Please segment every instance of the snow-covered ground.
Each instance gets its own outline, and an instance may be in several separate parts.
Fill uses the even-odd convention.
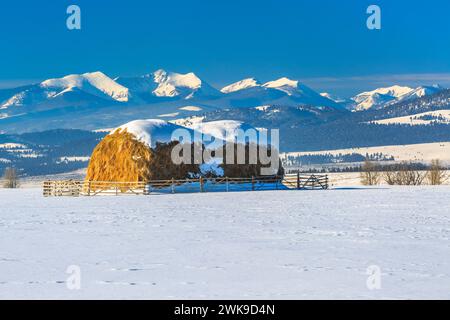
[[[289,156],[297,157],[295,156],[314,155],[324,155],[328,154],[335,155],[353,154],[354,153],[363,155],[370,154],[381,153],[385,156],[392,156],[395,161],[400,161],[429,163],[433,160],[438,159],[442,161],[445,165],[450,165],[450,142],[437,142],[435,143],[412,144],[408,145],[394,145],[386,146],[366,147],[331,150],[316,151],[314,152],[292,152],[279,154],[282,158]]]
[[[439,187],[351,188],[322,191],[280,191],[107,197],[43,198],[40,189],[0,190],[1,215],[0,226],[0,298],[169,298],[253,298],[257,299],[370,298],[400,299],[415,298],[450,298],[450,186]],[[81,290],[68,290],[66,269],[72,265],[80,267]],[[367,269],[381,271],[381,289],[368,290]]]
[[[329,178],[329,182],[332,187],[344,187],[363,186],[361,182],[361,172],[342,172],[340,173],[327,173]],[[443,183],[445,185],[450,185],[450,170],[445,171],[445,175]],[[389,186],[383,177],[383,175],[382,173],[379,181],[379,185],[385,187]],[[423,184],[425,185],[429,184],[428,180],[424,178]],[[425,171],[420,173],[425,174]]]
[[[392,118],[375,121],[371,121],[374,123],[383,124],[398,124],[421,125],[428,125],[433,123],[437,123],[450,124],[450,110],[437,110],[435,111],[431,111],[418,114]]]

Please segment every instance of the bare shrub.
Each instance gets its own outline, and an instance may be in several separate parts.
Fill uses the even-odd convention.
[[[366,159],[362,167],[362,170],[360,175],[361,183],[364,185],[375,185],[379,184],[381,176],[380,177],[380,173],[378,170],[377,165],[367,159]]]
[[[5,170],[3,180],[4,178],[4,185],[3,183],[4,188],[18,188],[19,184],[18,181],[18,177],[17,172],[15,168],[6,168]]]
[[[398,184],[397,181],[397,172],[395,171],[387,171],[383,173],[383,177],[385,182],[389,185],[394,185]]]
[[[444,183],[448,178],[447,173],[446,175],[445,169],[441,164],[440,160],[436,159],[432,160],[430,169],[428,172],[427,176],[427,180],[430,185],[440,185]]]
[[[383,177],[386,183],[390,185],[422,185],[428,173],[421,171],[417,170],[410,164],[406,162],[402,162],[402,163],[396,166],[390,171],[384,172]]]

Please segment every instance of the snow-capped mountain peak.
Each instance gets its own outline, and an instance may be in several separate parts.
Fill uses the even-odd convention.
[[[160,85],[154,90],[154,95],[159,96],[173,97],[180,94],[180,88],[185,88],[195,90],[201,87],[202,81],[193,73],[182,74],[169,72],[169,73],[161,69],[154,72],[154,81]]]
[[[101,72],[97,71],[92,73],[76,74],[69,75],[62,78],[56,78],[43,81],[40,85],[43,89],[52,90],[57,89],[54,93],[53,97],[59,95],[63,92],[71,91],[73,88],[77,88],[88,93],[104,97],[104,95],[108,96],[114,100],[122,102],[128,101],[128,89],[125,87],[119,84]]]
[[[375,108],[381,108],[395,103],[434,94],[444,89],[438,85],[430,86],[421,86],[417,88],[413,88],[406,86],[393,85],[389,87],[374,89],[376,90],[361,93],[352,98],[354,102],[353,107],[354,111],[360,111]]]
[[[424,96],[433,94],[438,92],[444,90],[444,88],[438,85],[435,85],[431,86],[420,86],[401,96],[399,98],[400,101],[404,101],[410,99],[423,97]]]
[[[231,84],[222,88],[221,91],[223,93],[230,93],[250,88],[254,87],[258,87],[262,85],[254,78],[247,78],[240,81]]]
[[[181,96],[187,99],[193,98],[200,91],[206,95],[216,95],[218,91],[204,82],[192,72],[185,74],[170,72],[161,69],[154,72],[153,77],[154,81],[157,85],[157,89],[153,90],[153,94],[158,97],[172,97]]]
[[[298,81],[294,80],[292,80],[286,77],[282,77],[282,78],[272,81],[270,81],[264,84],[263,87],[268,88],[276,89],[284,92],[289,95],[292,95],[298,89],[299,83]]]
[[[372,91],[362,92],[351,99],[356,103],[352,108],[356,111],[360,111],[369,109],[374,107],[378,107],[387,103],[394,101],[400,97],[410,92],[414,89],[409,87],[403,86],[395,85],[390,87],[378,88]]]

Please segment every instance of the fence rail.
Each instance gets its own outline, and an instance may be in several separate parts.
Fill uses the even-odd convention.
[[[73,180],[51,181],[45,181],[43,184],[43,195],[47,197],[50,196],[84,196],[107,195],[147,195],[157,193],[179,193],[208,192],[223,191],[221,192],[238,191],[277,190],[288,189],[307,189],[311,190],[324,189],[328,189],[328,175],[313,175],[303,176],[299,174],[289,174],[284,176],[272,176],[241,178],[233,178],[225,177],[213,178],[154,180],[146,182],[121,182],[99,181],[77,181]]]
[[[315,174],[307,176],[298,174],[289,174],[285,175],[283,180],[285,184],[297,189],[311,190],[322,189],[328,189],[329,183],[328,175],[319,175]]]

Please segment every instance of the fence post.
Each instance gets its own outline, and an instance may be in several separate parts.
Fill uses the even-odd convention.
[[[226,179],[226,192],[230,191],[229,190],[229,186],[228,177],[224,178]]]
[[[175,192],[174,179],[173,177],[171,180],[171,191],[173,195]]]
[[[300,173],[298,169],[297,174],[297,190],[301,189],[300,188]]]
[[[203,182],[204,184],[203,177],[200,177],[199,179],[200,187],[200,192],[204,192],[204,189]]]
[[[91,192],[91,182],[89,179],[88,184],[88,196],[90,196]]]
[[[253,175],[252,177],[252,191],[256,190],[255,189],[255,180]]]

